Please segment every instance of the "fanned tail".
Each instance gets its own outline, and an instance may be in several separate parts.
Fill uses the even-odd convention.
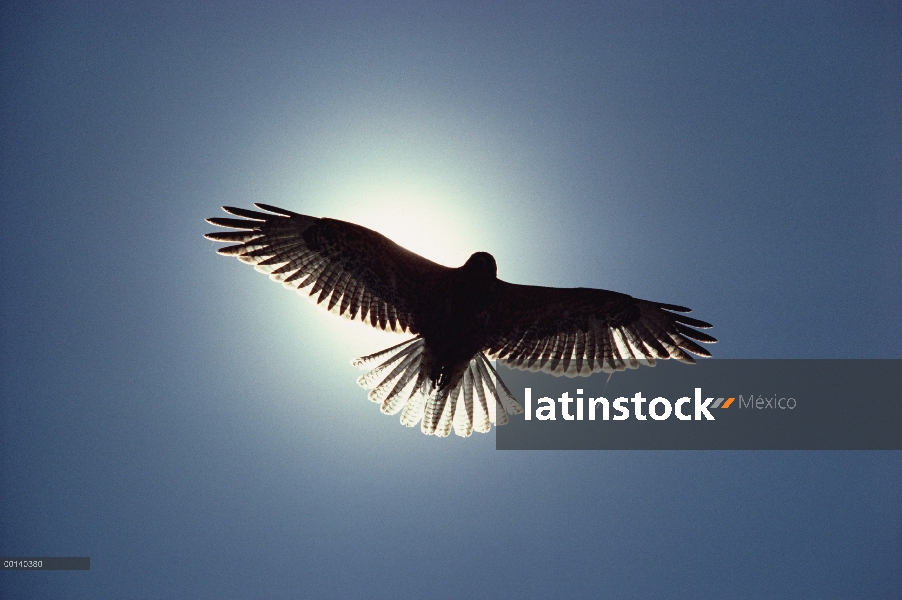
[[[467,365],[453,374],[447,386],[437,390],[428,376],[430,357],[424,341],[420,336],[384,350],[355,360],[351,364],[369,370],[357,380],[358,385],[369,390],[368,398],[373,402],[379,403],[381,412],[392,415],[401,412],[401,423],[411,428],[419,423],[424,434],[447,437],[452,430],[461,437],[468,437],[475,431],[487,433],[494,422],[498,426],[508,423],[508,414],[521,414],[523,410],[506,387],[491,364],[482,352],[477,353]]]

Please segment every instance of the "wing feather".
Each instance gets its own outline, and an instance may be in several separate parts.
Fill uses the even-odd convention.
[[[317,304],[323,304],[331,312],[381,328],[403,333],[418,333],[432,299],[428,291],[436,288],[435,281],[447,276],[450,270],[403,248],[380,234],[358,225],[332,219],[310,217],[265,204],[256,204],[258,210],[230,207],[222,209],[234,217],[208,218],[210,224],[241,231],[216,232],[205,235],[210,240],[233,244],[217,249],[218,253],[238,258],[286,286],[306,295]]]
[[[641,364],[653,365],[656,359],[672,358],[684,362],[695,362],[691,355],[710,356],[709,352],[696,342],[715,343],[715,338],[696,329],[711,327],[707,322],[685,316],[689,309],[681,306],[644,301],[621,293],[587,288],[553,288],[518,285],[500,281],[493,295],[491,317],[487,329],[487,354],[513,368],[571,376],[636,368]]]

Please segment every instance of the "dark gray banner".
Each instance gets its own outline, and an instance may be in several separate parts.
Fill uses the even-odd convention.
[[[496,448],[509,450],[546,449],[805,450],[902,450],[902,360],[741,360],[709,359],[690,366],[670,360],[609,375],[602,373],[587,377],[569,378],[509,369],[498,363],[498,373],[526,412],[511,418],[508,424],[496,430]]]

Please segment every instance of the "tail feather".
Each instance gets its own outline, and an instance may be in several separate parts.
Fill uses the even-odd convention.
[[[414,393],[419,380],[414,378],[420,373],[415,369],[409,369],[398,382],[392,392],[388,394],[382,403],[380,409],[382,413],[392,415],[401,410],[410,395]],[[413,386],[409,385],[413,382]]]
[[[484,364],[488,369],[492,376],[494,387],[498,388],[497,398],[502,407],[509,414],[519,414],[523,413],[523,408],[521,407],[489,361],[484,356],[480,355]]]
[[[393,376],[397,374],[398,367],[387,376],[385,376],[385,372],[391,367],[403,363],[408,363],[411,358],[417,355],[412,353],[413,344],[404,348],[384,362],[365,374],[360,376],[357,380],[357,384],[365,389],[374,390],[381,386]]]
[[[492,400],[489,407],[489,419],[497,426],[501,426],[507,424],[508,420],[506,412],[499,398],[490,374],[482,362],[477,362],[483,382],[483,386]]]
[[[421,423],[421,431],[425,434],[430,435],[434,433],[441,415],[442,410],[447,402],[448,388],[440,389],[436,389],[434,393],[429,395],[426,401]]]
[[[371,401],[381,404],[386,399],[393,394],[395,394],[403,388],[410,376],[415,373],[420,361],[421,356],[412,352],[407,352],[405,356],[403,351],[385,363],[388,365],[394,364],[399,356],[403,359],[376,387],[369,392],[368,396]]]
[[[419,423],[423,416],[425,410],[425,406],[428,395],[415,391],[411,395],[407,400],[406,404],[402,412],[401,419],[401,423],[408,427],[414,427]]]
[[[416,342],[423,343],[422,338],[416,337],[370,355],[358,358],[352,361],[352,365],[362,369],[366,368],[370,365],[374,364],[382,358],[390,354],[393,354],[403,347]]]
[[[494,420],[493,413],[491,418],[483,382],[480,371],[471,364],[471,371],[473,375],[473,388],[476,392],[477,400],[474,404],[474,429],[482,433],[486,433],[491,429],[491,424]]]
[[[446,437],[450,434],[452,427],[452,422],[454,410],[460,393],[460,386],[457,386],[446,393],[444,401],[441,404],[441,410],[439,418],[433,433],[438,437]]]
[[[423,338],[415,337],[385,350],[354,360],[353,365],[369,370],[356,381],[359,385],[369,390],[369,400],[380,404],[380,411],[386,414],[401,413],[400,420],[403,425],[414,428],[418,423],[425,434],[447,437],[452,430],[461,437],[468,437],[474,430],[484,433],[490,431],[491,424],[502,425],[508,422],[507,414],[521,414],[522,409],[483,353],[479,353],[440,390],[433,385],[428,376],[428,365],[432,362]]]
[[[464,437],[469,437],[472,433],[474,426],[473,388],[472,365],[468,365],[468,367],[464,374],[462,385],[462,396],[458,399],[455,411],[453,424],[455,433],[459,436]]]

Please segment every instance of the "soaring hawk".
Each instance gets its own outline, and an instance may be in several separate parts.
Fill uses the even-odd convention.
[[[587,288],[554,288],[511,284],[498,279],[495,259],[488,252],[475,252],[461,268],[443,267],[402,247],[377,232],[355,224],[332,219],[307,216],[264,204],[255,204],[265,212],[223,206],[224,211],[239,218],[209,218],[208,223],[237,231],[205,234],[208,239],[235,244],[216,249],[219,254],[233,256],[339,315],[385,330],[414,334],[413,338],[375,354],[356,359],[353,364],[369,371],[357,380],[386,415],[401,412],[401,423],[411,427],[420,422],[423,433],[446,437],[452,429],[461,436],[490,431],[490,423],[507,424],[507,415],[523,412],[488,360],[495,359],[510,367],[573,377],[621,370],[669,358],[694,364],[691,354],[708,357],[710,353],[695,342],[714,343],[716,339],[696,329],[712,327],[708,323],[685,316],[689,308],[637,299],[623,293]]]

